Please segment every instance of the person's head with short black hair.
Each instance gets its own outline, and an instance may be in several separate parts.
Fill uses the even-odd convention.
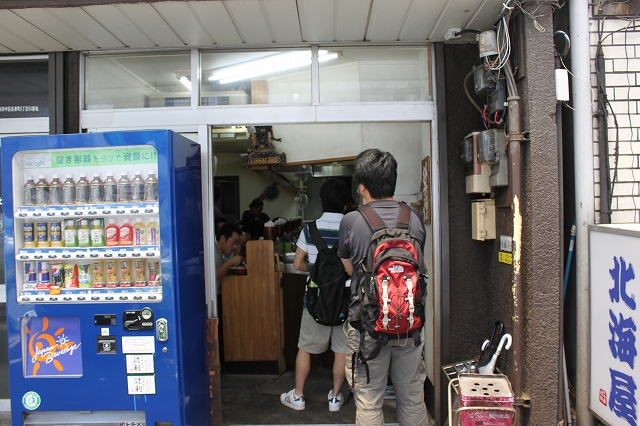
[[[216,233],[217,233],[217,231],[223,224],[227,223],[226,219],[223,217],[221,217],[214,220],[214,221]]]
[[[220,187],[216,184],[214,184],[214,189],[213,194],[214,194],[213,198],[214,200],[214,204],[217,203],[221,196],[221,191]]]
[[[263,205],[263,201],[259,198],[254,198],[249,205],[249,207],[250,211],[254,213],[259,214],[262,212]]]
[[[224,223],[217,229],[216,234],[217,244],[219,248],[225,255],[229,255],[233,253],[240,239],[242,232],[239,226],[234,223]]]
[[[322,185],[320,189],[320,196],[323,212],[338,213],[342,213],[347,199],[349,196],[349,190],[347,185],[343,180],[336,178],[328,178]]]
[[[249,235],[251,240],[257,240],[264,235],[264,222],[258,219],[253,219],[248,222],[242,226],[241,230]]]
[[[358,185],[362,184],[366,188],[373,199],[383,199],[393,197],[395,190],[397,178],[397,161],[389,152],[385,152],[378,149],[368,149],[360,153],[356,159],[353,178]]]

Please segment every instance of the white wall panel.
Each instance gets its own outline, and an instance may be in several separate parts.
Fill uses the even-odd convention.
[[[223,2],[219,1],[206,1],[204,2],[190,2],[192,8],[200,18],[202,22],[206,22],[205,29],[217,45],[237,45],[242,44],[242,40]]]
[[[98,5],[94,6],[86,6],[82,9],[111,33],[117,36],[120,41],[128,47],[141,47],[146,48],[155,46],[155,43],[145,34],[141,30],[129,17],[122,13],[120,9],[114,5]]]
[[[374,0],[370,18],[367,36],[367,40],[374,41],[396,41],[400,36],[411,0]]]
[[[262,0],[261,4],[271,32],[276,43],[297,42],[302,41],[301,31],[299,23],[297,5],[295,0]]]
[[[178,35],[183,42],[190,46],[204,46],[213,44],[215,42],[203,27],[203,23],[194,14],[188,3],[180,2],[162,2],[158,3],[154,3],[153,6],[172,29],[174,33]]]
[[[443,11],[439,21],[431,28],[430,39],[443,38],[444,35],[447,29],[453,27],[464,28],[464,26],[459,26],[461,22],[467,23],[471,16],[471,12],[476,10],[477,6],[477,1],[471,0],[457,0],[454,2],[447,3],[447,9]]]
[[[266,44],[274,42],[272,34],[263,14],[259,0],[232,0],[230,1],[225,1],[224,4],[228,11],[242,39],[245,43]]]
[[[406,22],[400,38],[401,40],[424,41],[429,38],[429,34],[434,24],[439,20],[442,9],[446,3],[452,3],[444,0],[435,0],[427,2],[414,0],[411,4],[407,16]],[[441,37],[443,35],[437,35]]]
[[[309,42],[334,41],[334,0],[299,0],[299,14],[303,40]]]
[[[366,30],[371,0],[336,0],[336,18],[335,39],[341,41],[364,41]]]
[[[14,34],[21,34],[29,43],[46,52],[67,50],[68,48],[30,23],[26,21],[22,18],[9,10],[0,10],[0,27]]]
[[[80,32],[65,23],[55,15],[51,13],[46,9],[40,9],[30,8],[28,9],[17,9],[11,10],[17,15],[29,22],[54,38],[64,45],[74,50],[94,50],[99,47],[87,38]]]
[[[117,49],[125,47],[115,36],[110,33],[81,8],[50,8],[46,9],[66,24],[82,34],[100,49]]]
[[[139,27],[154,44],[158,46],[173,46],[180,47],[185,45],[154,8],[149,4],[137,3],[139,4],[120,4],[116,6],[124,14]]]
[[[22,38],[10,32],[3,28],[0,28],[0,43],[7,48],[14,52],[42,52],[39,48],[28,42]]]

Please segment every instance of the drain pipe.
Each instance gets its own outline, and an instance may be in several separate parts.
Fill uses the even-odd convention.
[[[575,109],[573,126],[574,140],[575,201],[576,217],[576,246],[575,251],[576,273],[576,320],[577,324],[576,349],[577,368],[576,373],[576,423],[581,426],[594,426],[594,418],[589,411],[589,379],[590,375],[589,356],[590,329],[589,312],[589,284],[588,227],[594,223],[594,198],[592,116],[592,90],[590,84],[589,5],[589,0],[572,0],[570,7],[570,19],[572,55],[572,103]]]
[[[599,197],[600,201],[600,223],[606,224],[611,223],[611,209],[609,187],[610,189],[610,180],[608,160],[608,145],[607,116],[605,104],[606,100],[605,65],[605,61],[601,43],[598,43],[596,68],[598,109],[597,111],[598,127],[599,166],[600,174],[599,183],[600,193]]]
[[[511,382],[518,412],[518,418],[522,419],[522,412],[524,399],[522,391],[522,378],[523,360],[522,351],[523,345],[522,341],[523,331],[523,305],[524,299],[523,295],[521,263],[522,252],[522,158],[521,143],[523,139],[521,120],[521,99],[518,95],[515,82],[510,64],[507,62],[505,69],[508,93],[507,101],[508,105],[507,121],[509,161],[510,161],[509,182],[512,198],[513,233],[512,282],[512,335],[513,339],[512,350],[512,373]]]

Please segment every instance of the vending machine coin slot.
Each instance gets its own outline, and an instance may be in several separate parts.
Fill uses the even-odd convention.
[[[153,317],[153,311],[149,308],[144,308],[141,310],[135,310],[125,311],[123,314],[123,325],[126,330],[134,331],[141,330],[153,330],[154,326]]]
[[[166,319],[165,318],[161,318],[156,321],[156,337],[158,341],[164,342],[168,340],[168,324]]]
[[[117,354],[117,341],[116,336],[110,335],[104,336],[96,336],[97,346],[97,354]]]

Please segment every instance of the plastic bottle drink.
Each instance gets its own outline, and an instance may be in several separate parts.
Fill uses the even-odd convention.
[[[49,184],[47,180],[45,175],[39,175],[39,179],[36,185],[36,205],[48,205],[48,198]]]
[[[144,197],[144,186],[145,182],[142,176],[142,171],[135,171],[135,175],[131,183],[131,201],[142,201]]]
[[[78,236],[77,229],[73,220],[68,220],[65,222],[64,235],[64,242],[65,247],[78,247]]]
[[[48,194],[49,200],[49,205],[57,205],[62,204],[63,200],[63,184],[57,174],[52,175],[52,180],[49,186]]]
[[[94,173],[92,181],[90,182],[90,186],[89,203],[102,203],[104,200],[104,189],[103,182],[100,177],[100,173]]]
[[[119,246],[119,228],[117,224],[115,219],[109,219],[109,223],[106,228],[105,234],[106,244],[108,246]]]
[[[76,184],[76,201],[75,199],[76,204],[85,204],[89,202],[90,183],[88,181],[86,173],[81,173],[80,178]]]
[[[128,177],[126,172],[121,172],[121,177],[118,181],[117,188],[117,194],[116,194],[118,202],[127,202],[131,201],[131,183]]]
[[[92,226],[90,230],[91,246],[96,247],[101,247],[105,246],[106,241],[105,240],[105,230],[102,223],[102,219],[94,219],[92,222]]]
[[[160,239],[159,226],[157,221],[157,217],[152,217],[147,225],[147,244],[152,245],[160,245]]]
[[[88,225],[88,220],[84,219],[80,221],[80,226],[77,230],[78,240],[78,247],[91,247],[91,238],[90,229]]]
[[[119,243],[121,246],[128,245],[133,245],[133,228],[128,218],[125,218],[123,224],[120,228],[119,233]]]
[[[107,172],[106,175],[107,177],[103,183],[104,187],[104,202],[108,203],[117,201],[117,182],[113,176],[113,172]]]
[[[144,186],[144,201],[158,201],[158,180],[156,176],[154,171],[149,171],[148,177],[145,181]]]
[[[76,185],[72,174],[67,174],[65,182],[63,184],[63,193],[62,204],[75,204],[76,197],[75,186]]]
[[[146,225],[142,221],[142,217],[137,217],[135,222],[133,226],[133,245],[147,245],[147,237],[146,233],[147,229]]]
[[[35,205],[36,201],[36,184],[33,176],[28,176],[27,180],[23,188],[23,205]]]

